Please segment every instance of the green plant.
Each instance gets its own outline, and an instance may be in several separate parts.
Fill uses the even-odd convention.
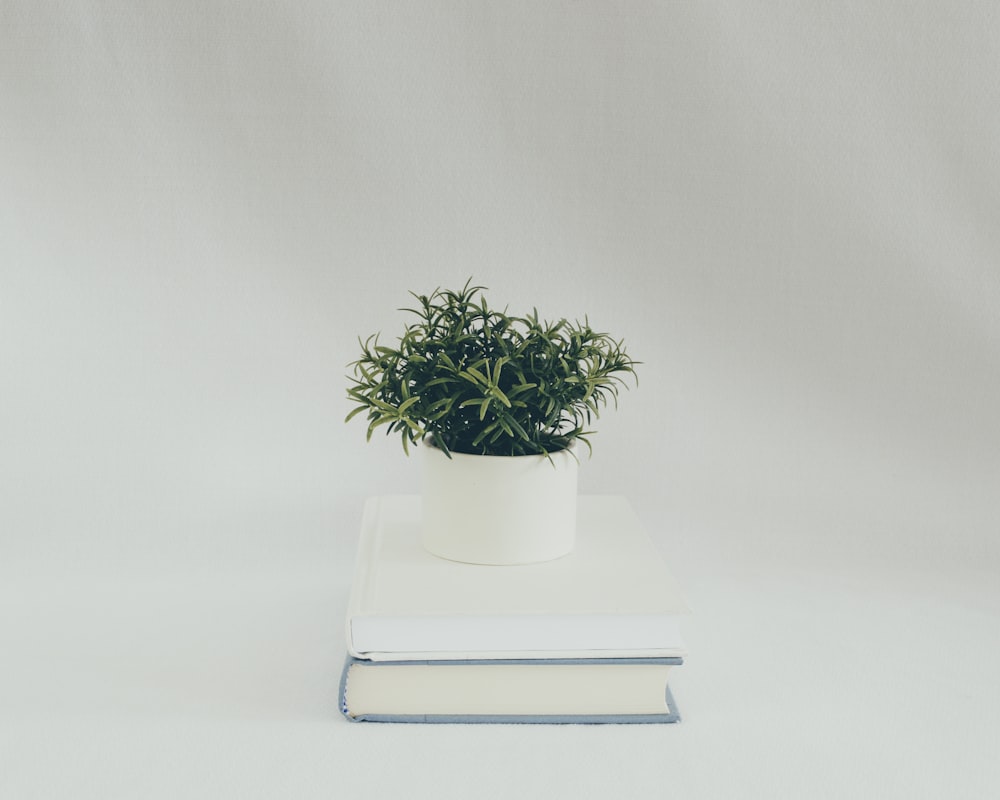
[[[361,342],[362,356],[354,363],[348,397],[356,406],[345,421],[367,411],[369,441],[376,428],[386,425],[388,434],[399,432],[405,452],[409,444],[425,438],[444,451],[490,455],[544,454],[565,448],[578,439],[591,448],[586,428],[611,398],[615,404],[626,374],[635,379],[635,362],[627,355],[623,343],[590,328],[589,323],[539,321],[537,310],[521,318],[490,309],[480,287],[467,284],[459,291],[436,290],[428,296],[414,295],[420,307],[400,310],[415,314],[418,320],[408,325],[396,348],[379,344],[378,333]]]

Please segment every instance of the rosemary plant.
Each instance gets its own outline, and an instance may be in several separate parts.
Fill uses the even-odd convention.
[[[362,355],[353,366],[348,398],[356,405],[345,421],[366,412],[369,441],[376,429],[385,425],[387,434],[398,433],[407,454],[410,444],[426,439],[450,456],[451,452],[491,455],[545,454],[566,448],[578,439],[591,449],[587,427],[611,399],[617,407],[618,392],[628,376],[635,380],[636,363],[626,353],[623,342],[592,329],[588,322],[540,321],[537,310],[520,318],[489,308],[481,286],[470,286],[471,280],[459,291],[436,290],[428,296],[414,294],[419,307],[399,310],[416,315],[394,348],[379,343],[378,333],[361,342]]]

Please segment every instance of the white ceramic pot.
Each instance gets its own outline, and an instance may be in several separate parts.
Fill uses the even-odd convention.
[[[446,559],[474,564],[508,565],[548,561],[571,553],[575,543],[578,461],[570,450],[551,453],[551,461],[543,455],[511,456],[488,456],[453,453],[450,459],[436,447],[426,445],[420,448],[423,452],[422,541],[425,550]]]

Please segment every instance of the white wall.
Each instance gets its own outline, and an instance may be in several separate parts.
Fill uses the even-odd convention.
[[[639,385],[603,423],[583,475],[584,491],[627,492],[651,522],[663,515],[672,536],[720,537],[720,553],[738,556],[741,548],[815,548],[825,557],[998,559],[1000,500],[1000,15],[989,3],[336,3],[33,3],[0,4],[0,553],[7,563],[166,556],[235,558],[281,547],[304,553],[327,535],[352,536],[361,496],[416,487],[416,468],[390,439],[365,446],[363,425],[343,426],[345,373],[360,333],[400,331],[407,294],[477,279],[496,303],[549,316],[582,316],[624,338],[643,365]]]

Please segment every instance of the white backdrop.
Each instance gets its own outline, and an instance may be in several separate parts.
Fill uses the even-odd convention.
[[[1000,618],[1000,16],[992,3],[462,2],[0,2],[0,559],[10,655],[0,701],[27,727],[6,731],[23,756],[13,787],[36,780],[52,730],[63,757],[72,751],[77,729],[37,721],[71,707],[84,730],[100,705],[109,742],[134,742],[106,726],[137,713],[143,726],[177,702],[195,717],[302,714],[320,727],[335,717],[325,674],[307,658],[311,641],[333,660],[362,499],[368,494],[415,490],[418,470],[392,439],[365,444],[363,424],[344,425],[346,373],[361,334],[398,335],[409,295],[476,279],[496,304],[549,317],[582,317],[624,339],[642,364],[639,387],[601,420],[581,489],[628,494],[668,551],[706,619],[724,622],[757,589],[780,610],[823,580],[801,579],[825,564],[850,585],[857,619],[870,612],[856,586],[906,584],[895,611],[927,619],[927,585],[945,586],[940,625],[982,625],[961,640],[984,663],[1000,664],[993,633]],[[767,780],[759,770],[725,778],[707,766],[686,776],[688,796]],[[656,777],[647,746],[627,740],[635,789]],[[964,708],[981,727],[1000,710],[996,687]],[[86,762],[65,773],[110,795],[108,771]],[[289,616],[271,629],[262,584],[281,587]],[[707,637],[703,649],[731,666],[746,655]],[[199,660],[231,672],[224,678],[177,674]],[[341,764],[328,775],[364,786],[363,768]],[[374,749],[382,759],[412,745],[387,739]],[[238,784],[254,767],[235,762],[223,773]],[[348,726],[341,748],[373,735]],[[697,712],[696,662],[685,667]],[[942,787],[922,773],[907,790]],[[122,626],[145,632],[141,654]],[[975,754],[982,737],[968,734],[960,749]]]

